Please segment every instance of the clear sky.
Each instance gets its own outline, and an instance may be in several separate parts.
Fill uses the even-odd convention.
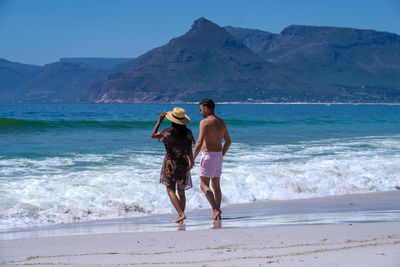
[[[221,26],[229,26],[259,29],[278,34],[286,27],[293,24],[300,25],[333,26],[380,30],[400,34],[400,0],[246,0],[203,0],[199,1],[183,0],[75,0],[0,0],[0,58],[22,63],[41,65],[57,61],[61,57],[136,57],[153,48],[166,44],[170,39],[180,36],[189,30],[194,20],[200,17],[209,19]]]

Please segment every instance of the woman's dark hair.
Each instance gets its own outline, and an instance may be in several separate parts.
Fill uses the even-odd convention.
[[[186,138],[187,137],[188,129],[186,126],[186,125],[177,124],[172,122],[172,126],[173,130],[172,132],[174,137],[175,136],[177,139],[181,139],[182,140]]]

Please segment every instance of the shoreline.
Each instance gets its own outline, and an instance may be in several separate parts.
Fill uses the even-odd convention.
[[[12,229],[0,231],[0,240],[23,239],[41,237],[54,237],[75,235],[122,233],[157,232],[184,230],[188,231],[218,228],[234,228],[263,227],[284,225],[333,224],[355,222],[359,223],[370,222],[381,222],[400,221],[400,190],[391,191],[362,193],[306,199],[284,200],[267,200],[251,203],[229,205],[223,208],[223,220],[216,225],[210,220],[211,212],[210,208],[198,209],[186,212],[187,218],[183,226],[173,223],[177,214],[153,214],[145,216],[115,219],[109,219],[25,228]]]

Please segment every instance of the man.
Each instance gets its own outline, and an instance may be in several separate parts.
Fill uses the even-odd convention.
[[[227,152],[231,143],[231,142],[227,128],[223,120],[219,118],[214,114],[215,104],[212,99],[205,99],[200,102],[200,112],[203,116],[204,119],[200,122],[200,127],[199,136],[194,149],[194,159],[202,149],[202,156],[200,161],[199,174],[201,181],[201,188],[210,204],[213,210],[212,220],[221,220],[221,211],[220,207],[222,195],[220,188],[220,178],[222,171],[222,165],[223,157]],[[210,180],[211,180],[213,191],[210,188]],[[222,147],[222,140],[224,140],[224,144]]]

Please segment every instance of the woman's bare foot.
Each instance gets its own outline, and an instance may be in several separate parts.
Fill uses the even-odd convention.
[[[221,215],[223,213],[219,210],[214,210],[213,213],[212,220],[219,220],[221,219]]]
[[[185,220],[186,219],[186,215],[183,213],[176,219],[175,223],[182,223],[184,219]]]

